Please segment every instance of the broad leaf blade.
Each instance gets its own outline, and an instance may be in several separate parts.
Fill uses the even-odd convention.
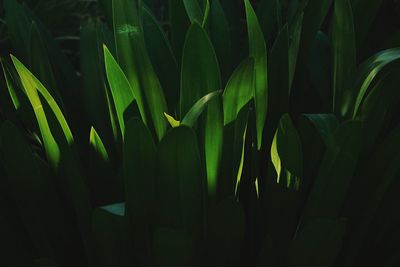
[[[233,73],[230,78],[225,88],[223,95],[224,117],[224,124],[226,125],[236,119],[239,112],[252,98],[254,94],[254,58],[248,58],[239,65]]]
[[[245,4],[247,24],[249,47],[249,54],[254,58],[255,70],[255,81],[254,79],[255,87],[254,93],[256,116],[257,140],[257,148],[260,149],[262,144],[262,137],[267,114],[268,102],[268,89],[267,54],[265,41],[256,15],[249,1],[250,0],[245,0]]]

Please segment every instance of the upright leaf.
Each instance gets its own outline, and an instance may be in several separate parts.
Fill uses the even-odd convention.
[[[333,70],[332,68],[333,76],[332,78],[333,82],[333,108],[336,113],[340,108],[340,101],[342,100],[343,90],[345,90],[349,80],[354,71],[356,63],[356,48],[353,17],[352,10],[350,3],[350,0],[336,0],[335,2],[334,13],[332,21],[331,37],[332,41]]]
[[[266,46],[261,28],[260,27],[257,17],[251,5],[249,0],[245,0],[245,4],[247,24],[249,47],[249,54],[254,58],[255,72],[255,81],[254,79],[255,87],[254,95],[255,101],[256,118],[257,138],[257,148],[260,149],[262,144],[262,139],[263,131],[267,114],[268,102],[268,83],[267,60],[267,55]]]
[[[202,97],[208,93],[220,90],[221,86],[221,80],[218,62],[211,42],[206,32],[199,24],[195,22],[191,26],[187,35],[183,54],[181,78],[181,115],[185,113]],[[220,99],[213,99],[208,106],[205,128],[205,157],[209,190],[211,196],[215,195],[216,181],[218,176],[220,160],[222,149],[223,122],[222,103]]]
[[[127,214],[132,233],[135,237],[134,243],[135,251],[135,255],[142,264],[148,266],[152,263],[151,242],[152,242],[151,233],[155,225],[155,209],[156,157],[156,148],[150,132],[143,123],[138,119],[131,119],[127,125],[125,133],[125,141],[123,151],[123,168],[125,187],[125,194]]]
[[[293,124],[288,114],[282,116],[279,125],[274,137],[271,149],[271,159],[276,171],[277,175],[277,183],[279,183],[282,172],[286,173],[287,183],[287,187],[293,185],[298,188],[299,183],[302,176],[303,168],[302,149],[301,145],[301,141],[296,129]]]
[[[136,1],[126,0],[112,0],[113,27],[117,54],[116,57],[118,62],[126,76],[129,84],[132,90],[143,120],[146,122],[146,118],[144,110],[144,100],[140,85],[138,69],[136,61],[138,52],[135,48],[135,43],[138,39],[141,31],[139,19],[136,14],[137,12]]]
[[[198,240],[202,231],[203,216],[204,191],[206,187],[200,161],[200,157],[195,134],[192,130],[184,126],[171,129],[163,139],[159,145],[157,153],[157,165],[156,169],[157,173],[156,196],[157,206],[157,218],[156,222],[159,227],[164,227],[184,230],[192,237],[196,240]]]
[[[125,122],[127,118],[125,117],[128,112],[128,110],[136,99],[134,92],[128,80],[123,71],[118,64],[106,46],[104,46],[104,55],[106,72],[112,95],[116,111],[121,133],[125,133]],[[141,111],[142,119],[145,120],[144,115]]]
[[[225,88],[223,95],[224,119],[224,124],[226,125],[232,121],[235,120],[240,111],[252,98],[254,94],[254,58],[248,58],[241,63],[235,70],[231,76]]]

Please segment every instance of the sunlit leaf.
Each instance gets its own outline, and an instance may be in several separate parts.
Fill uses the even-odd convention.
[[[261,148],[263,131],[267,114],[268,98],[267,55],[266,46],[263,35],[258,20],[249,0],[245,0],[245,4],[247,24],[249,45],[249,54],[254,58],[255,74],[254,86],[255,90],[254,92],[256,115],[257,141],[257,146],[259,150]]]
[[[231,76],[225,88],[223,95],[224,117],[224,123],[225,125],[236,119],[239,112],[252,98],[254,94],[254,58],[249,58],[244,61],[239,65]]]

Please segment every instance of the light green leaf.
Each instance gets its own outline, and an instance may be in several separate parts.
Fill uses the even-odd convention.
[[[181,117],[188,112],[195,103],[202,97],[208,93],[222,89],[221,88],[221,83],[219,67],[214,50],[206,32],[198,23],[193,23],[189,29],[187,34],[183,53],[181,77],[181,94],[180,111]]]
[[[286,175],[287,181],[286,180],[287,187],[294,185],[297,189],[299,181],[302,177],[303,171],[303,159],[301,141],[298,133],[293,123],[288,114],[284,114],[281,119],[277,130],[274,137],[271,149],[271,159],[276,171],[277,175],[277,183],[280,183],[280,179],[283,171],[284,171]]]
[[[124,115],[127,110],[132,104],[136,99],[132,88],[128,80],[123,71],[118,64],[106,46],[104,44],[104,54],[106,73],[110,87],[116,111],[121,133],[125,133],[125,119]],[[144,119],[144,115],[145,114],[141,113],[143,121]]]
[[[73,137],[69,127],[61,110],[53,98],[44,86],[18,59],[11,55],[12,59],[28,98],[34,110],[37,119],[44,143],[45,149],[49,160],[55,168],[58,164],[60,159],[60,153],[58,145],[52,133],[41,102],[38,92],[42,95],[50,107],[58,121],[62,129],[67,142],[72,145]]]
[[[180,121],[176,120],[170,115],[164,112],[164,114],[166,118],[171,126],[172,127],[174,128],[180,126],[181,122],[180,124]]]
[[[90,144],[97,153],[101,156],[104,161],[108,161],[109,159],[109,157],[106,149],[100,137],[96,131],[94,127],[91,127],[90,134],[90,141],[89,139]]]
[[[112,7],[113,25],[116,49],[117,53],[116,56],[118,63],[126,77],[132,91],[141,115],[145,123],[147,122],[147,117],[145,114],[143,95],[143,91],[141,90],[138,69],[136,65],[137,53],[135,46],[139,37],[141,29],[140,28],[140,23],[136,13],[137,13],[136,1],[126,0],[112,0]]]
[[[181,123],[183,125],[190,126],[188,127],[193,127],[195,124],[198,118],[202,113],[209,103],[211,101],[216,97],[221,94],[221,91],[217,91],[209,93],[198,100],[188,112],[183,119]]]
[[[257,148],[260,149],[262,144],[262,139],[263,131],[267,114],[268,102],[268,89],[267,54],[265,41],[256,15],[251,5],[249,0],[245,0],[245,4],[247,24],[249,47],[249,54],[254,58],[255,70],[255,89],[254,94],[255,102],[256,118],[257,140]]]
[[[353,119],[359,111],[360,106],[368,92],[371,85],[380,72],[386,67],[400,60],[400,48],[394,48],[379,52],[370,58],[364,63],[360,66],[357,73],[357,77],[356,84],[352,91],[352,95],[348,94],[342,102],[341,113],[343,115],[352,112]],[[349,109],[354,99],[355,99],[354,109],[349,111]],[[356,96],[354,94],[355,92]]]
[[[235,70],[231,76],[225,88],[223,95],[224,119],[224,125],[226,125],[232,121],[235,120],[240,110],[252,99],[254,92],[254,58],[248,58],[241,63]]]

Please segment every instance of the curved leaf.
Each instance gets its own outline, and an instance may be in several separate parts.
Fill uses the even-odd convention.
[[[211,101],[216,97],[221,94],[221,91],[217,91],[209,93],[198,100],[188,112],[184,117],[181,123],[179,124],[190,126],[188,127],[193,127],[195,124],[198,118],[202,113],[209,103]]]
[[[231,76],[225,88],[223,95],[224,119],[224,125],[226,125],[232,121],[235,120],[240,110],[252,99],[254,91],[254,58],[248,58],[241,63],[235,70]]]
[[[303,160],[301,142],[300,138],[296,129],[293,124],[293,123],[288,114],[284,114],[281,119],[277,130],[274,137],[271,149],[271,159],[276,171],[277,175],[277,183],[280,183],[280,178],[283,170],[285,172],[287,180],[287,187],[293,185],[298,188],[299,179],[301,179],[303,171]]]

